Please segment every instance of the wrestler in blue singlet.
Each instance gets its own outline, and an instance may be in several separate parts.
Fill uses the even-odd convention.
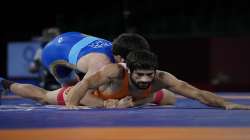
[[[76,65],[78,61],[81,57],[90,53],[95,52],[102,53],[109,57],[110,61],[114,64],[114,57],[112,51],[112,43],[106,40],[99,38],[87,35],[77,32],[68,32],[58,36],[47,44],[43,50],[42,55],[42,62],[45,67],[51,70],[52,69],[50,68],[55,69],[54,74],[59,82],[62,84],[68,80],[70,79],[65,79],[66,77],[70,78],[69,73],[73,70],[63,65],[57,65],[56,62],[61,61],[63,61],[72,65]]]

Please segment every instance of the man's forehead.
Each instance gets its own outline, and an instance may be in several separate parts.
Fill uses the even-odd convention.
[[[153,68],[152,70],[144,69],[137,69],[139,70],[134,70],[134,72],[139,73],[153,73],[154,72]]]

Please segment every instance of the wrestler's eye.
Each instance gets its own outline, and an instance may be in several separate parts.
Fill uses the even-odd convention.
[[[144,73],[137,73],[138,76],[144,76]]]
[[[153,76],[154,73],[150,73],[146,74],[146,75],[150,77]]]

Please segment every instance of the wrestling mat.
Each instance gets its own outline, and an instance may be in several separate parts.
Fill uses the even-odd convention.
[[[75,110],[67,110],[64,106],[54,105],[41,105],[31,100],[22,98],[12,95],[2,96],[0,108],[0,139],[3,140],[74,140],[108,140],[112,139],[117,140],[161,140],[165,139],[174,140],[210,140],[214,139],[223,140],[250,140],[250,110],[227,110],[216,108],[206,106],[196,101],[188,99],[183,97],[177,96],[177,103],[173,106],[157,106],[153,104],[149,104],[133,108],[123,109],[109,109],[91,108],[87,107],[83,109]],[[250,93],[221,92],[216,94],[236,103],[245,104],[250,105]]]

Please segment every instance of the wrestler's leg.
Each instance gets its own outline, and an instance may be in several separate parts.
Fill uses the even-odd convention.
[[[58,101],[59,103],[58,99],[59,91],[63,89],[62,88],[52,91],[48,91],[46,94],[46,100],[48,103],[49,104],[54,105],[58,105]]]
[[[77,74],[76,73],[75,68],[74,66],[69,64],[65,61],[59,60],[61,61],[56,61],[50,65],[50,69],[49,69],[52,75],[54,76],[58,83],[59,83],[63,86],[66,86],[73,85],[79,81],[79,78]]]
[[[10,91],[16,95],[26,98],[28,98],[39,102],[44,104],[48,103],[47,100],[47,96],[45,95],[49,92],[48,91],[37,86],[30,84],[13,83],[10,87]]]
[[[13,81],[7,80],[3,78],[0,77],[0,91],[4,91],[8,90],[15,94],[16,95],[26,98],[32,99],[39,102],[43,104],[57,104],[57,96],[59,92],[58,92],[60,89],[52,91],[49,91],[39,87],[31,84],[27,84],[17,83]]]
[[[26,98],[28,98],[39,102],[43,104],[54,104],[54,105],[58,104],[57,100],[58,92],[61,88],[53,91],[48,91],[44,89],[37,86],[31,84],[27,84],[13,83],[10,87],[10,91],[16,95]]]

